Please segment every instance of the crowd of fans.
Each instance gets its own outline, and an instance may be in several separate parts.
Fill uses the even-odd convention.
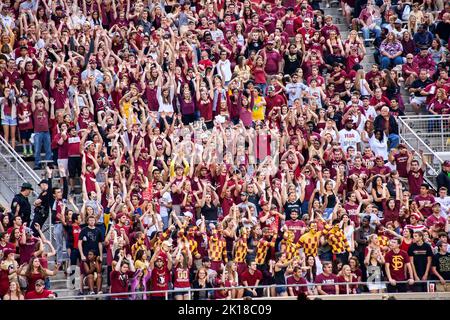
[[[426,158],[421,150],[412,151],[400,142],[397,118],[405,113],[405,104],[411,103],[415,113],[448,114],[450,5],[448,0],[341,0],[340,30],[335,19],[319,8],[330,7],[329,1],[305,0],[195,0],[173,1],[141,0],[4,0],[0,2],[0,101],[3,138],[26,157],[34,156],[34,167],[46,173],[37,190],[26,182],[0,218],[0,295],[4,300],[54,297],[51,277],[63,270],[80,294],[123,293],[113,299],[166,299],[165,290],[175,290],[170,299],[227,299],[270,295],[354,294],[362,292],[449,291],[450,269],[450,162],[446,160],[437,179],[437,192],[425,182]],[[369,47],[375,47],[375,63],[366,73],[361,65]],[[42,229],[46,220],[51,218],[55,239],[46,239]],[[403,102],[399,87],[404,86],[412,98]],[[40,194],[32,204],[29,200],[32,191]],[[189,295],[189,288],[206,289]],[[50,257],[57,263],[49,269]],[[435,279],[435,287],[425,283]]]

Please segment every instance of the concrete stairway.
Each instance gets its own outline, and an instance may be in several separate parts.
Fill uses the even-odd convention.
[[[350,30],[347,25],[343,16],[340,8],[333,6],[329,8],[321,7],[324,11],[325,15],[329,15],[333,16],[333,19],[341,34],[341,38],[345,41],[349,34]],[[366,54],[361,64],[363,67],[365,72],[367,73],[375,62],[374,55],[375,49],[373,45],[366,47]],[[401,88],[401,94],[405,107],[405,114],[410,115],[415,114],[412,109],[409,102],[409,94],[404,88],[404,86],[400,86]],[[360,31],[358,36],[362,37],[362,32]],[[324,3],[321,4],[324,6]]]

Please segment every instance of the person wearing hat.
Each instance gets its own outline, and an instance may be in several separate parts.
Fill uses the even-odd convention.
[[[97,69],[97,62],[95,57],[91,56],[89,59],[89,63],[87,68],[81,73],[81,78],[83,82],[87,80],[92,78],[95,79],[95,84],[96,86],[104,80],[104,75],[101,71]]]
[[[439,190],[443,187],[447,188],[447,195],[450,196],[450,160],[445,160],[442,165],[442,168],[436,179],[437,181],[437,189]]]
[[[247,209],[248,208],[253,207],[253,212],[257,213],[257,208],[255,204],[249,201],[249,195],[247,192],[243,191],[240,194],[240,198],[241,202],[238,204],[238,208],[244,210],[244,213]]]
[[[276,108],[275,110],[279,110],[280,109],[282,105],[286,104],[286,101],[284,97],[280,94],[276,90],[275,86],[271,85],[269,85],[267,91],[268,95],[265,97],[266,105],[265,116],[266,118],[273,109]]]
[[[261,50],[259,54],[261,55],[266,63],[265,64],[265,69],[264,69],[267,75],[272,76],[277,74],[277,73],[282,71],[282,67],[283,65],[282,63],[283,59],[281,55],[278,51],[279,50],[274,49],[274,45],[275,43],[273,39],[269,39],[267,42],[266,46]]]
[[[28,300],[39,299],[43,299],[47,298],[52,299],[56,297],[55,293],[53,291],[45,289],[45,284],[44,280],[40,279],[38,279],[35,283],[34,290],[30,288],[30,290],[26,292],[25,299]]]
[[[354,129],[354,126],[352,118],[347,118],[344,123],[345,123],[345,127],[338,132],[340,145],[341,145],[342,149],[346,151],[348,147],[352,147],[358,150],[361,150],[361,137],[359,132]]]
[[[150,290],[153,291],[169,290],[170,274],[172,267],[173,263],[172,258],[172,254],[167,254],[161,251],[160,247],[157,247],[150,261],[151,277],[151,286]],[[164,291],[159,293],[151,293],[151,300],[165,300],[165,295]],[[167,241],[164,241],[165,245],[170,247],[173,245]]]
[[[403,33],[407,31],[405,28],[402,28],[402,20],[401,20],[397,18],[394,23],[394,27],[392,28],[392,32],[394,33],[397,38],[397,39],[402,40],[403,36]]]
[[[28,182],[24,182],[21,187],[21,189],[19,193],[15,195],[12,201],[11,206],[11,212],[13,216],[21,216],[23,223],[30,224],[31,218],[31,205],[28,198],[31,194],[34,189],[32,185]]]

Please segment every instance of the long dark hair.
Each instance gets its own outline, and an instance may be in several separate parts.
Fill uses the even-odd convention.
[[[317,267],[315,259],[316,258],[312,255],[308,255],[305,260],[306,264],[310,257],[312,257],[314,261],[314,263],[310,271],[308,270],[305,276],[305,279],[309,282],[315,282],[315,280],[317,273]]]
[[[36,258],[37,259],[40,261],[39,258],[35,257],[32,257],[30,260],[25,274],[27,278],[31,278],[34,270],[33,262]],[[44,278],[46,277],[46,273],[44,269],[40,263],[38,268],[37,268],[38,273]]]

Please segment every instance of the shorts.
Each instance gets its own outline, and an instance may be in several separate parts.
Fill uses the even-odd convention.
[[[287,292],[287,291],[286,287],[276,287],[275,290],[276,288],[276,292],[277,294],[281,294]]]
[[[24,130],[20,130],[20,136],[21,140],[27,140],[29,141],[31,137],[31,135],[33,132],[33,130],[31,129],[26,129]]]
[[[17,125],[17,118],[14,118],[10,116],[6,116],[6,114],[4,119],[2,119],[2,125],[15,126]]]
[[[414,103],[420,105],[422,105],[426,103],[426,97],[421,97],[413,96],[415,97],[411,97],[410,102],[410,103]]]
[[[68,167],[69,177],[72,178],[78,177],[81,176],[81,170],[82,162],[81,157],[69,157],[68,160]]]
[[[177,296],[182,295],[189,294],[189,289],[190,289],[189,287],[183,288],[174,287],[173,290],[174,290],[173,295],[173,296]]]
[[[68,160],[67,158],[65,159],[59,159],[57,160],[58,168],[63,169],[64,169],[65,174],[66,173],[68,172]]]

